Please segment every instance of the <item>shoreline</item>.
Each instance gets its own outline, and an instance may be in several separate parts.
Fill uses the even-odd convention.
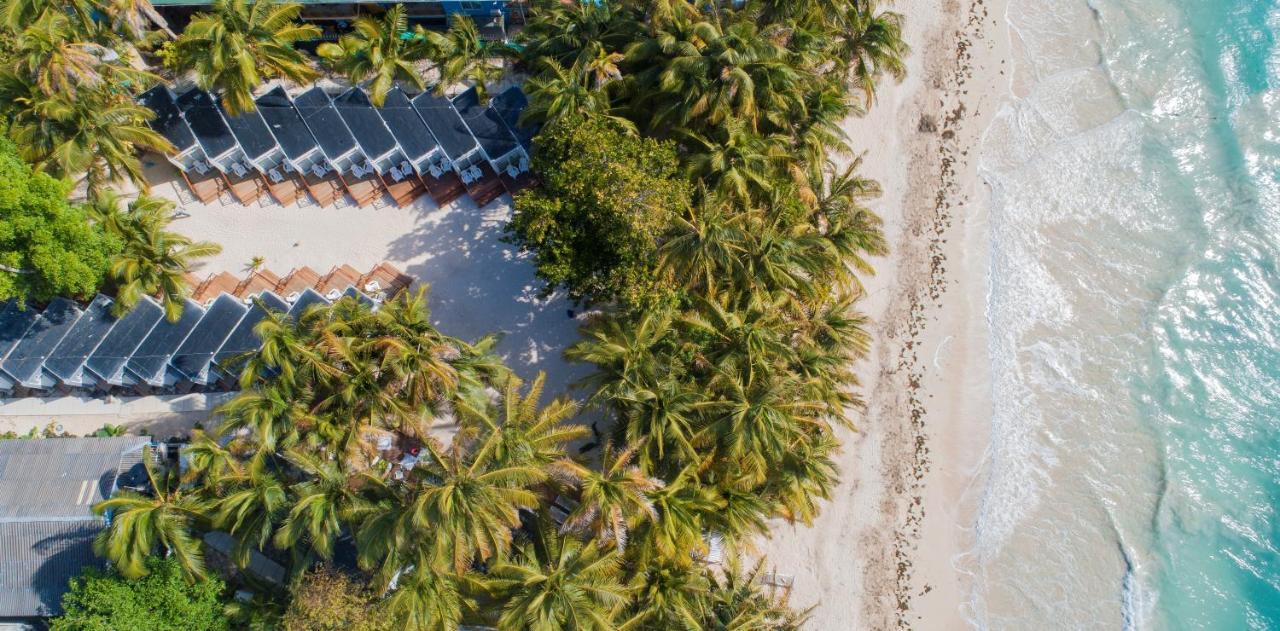
[[[812,527],[771,521],[771,538],[758,542],[768,570],[795,576],[788,602],[799,609],[811,608],[810,629],[966,628],[974,615],[966,565],[989,430],[991,392],[985,311],[988,284],[987,191],[977,172],[979,141],[1008,90],[1009,50],[1004,0],[901,0],[888,7],[905,15],[904,35],[914,48],[903,84],[882,83],[878,102],[865,117],[845,124],[855,150],[869,152],[859,172],[880,182],[885,194],[869,205],[883,218],[892,254],[876,262],[878,275],[866,280],[868,295],[858,307],[873,320],[871,356],[857,367],[867,407],[853,416],[859,432],[841,430],[840,483]]]

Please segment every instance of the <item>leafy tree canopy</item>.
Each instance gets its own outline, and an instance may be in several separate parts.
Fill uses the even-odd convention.
[[[510,240],[535,254],[539,274],[552,288],[563,285],[574,299],[594,302],[635,300],[652,291],[657,283],[656,264],[659,239],[670,224],[689,205],[689,188],[679,173],[679,164],[673,143],[628,135],[620,126],[600,118],[571,118],[556,121],[539,134],[533,168],[543,178],[543,185],[517,197],[514,216],[507,228]]]
[[[225,586],[221,580],[213,578],[191,584],[184,579],[181,567],[175,560],[153,557],[146,562],[150,573],[142,579],[128,580],[114,572],[90,568],[82,577],[71,579],[71,590],[64,595],[62,603],[65,614],[51,620],[51,631],[107,631],[121,629],[136,631],[168,631],[172,629],[183,629],[189,631],[218,631],[230,628],[224,613],[222,596]]]
[[[18,157],[14,144],[0,139],[0,299],[17,298],[41,303],[56,296],[89,297],[95,292],[106,274],[111,257],[119,250],[119,242],[90,223],[86,210],[67,202],[69,184],[41,172],[35,172]]]

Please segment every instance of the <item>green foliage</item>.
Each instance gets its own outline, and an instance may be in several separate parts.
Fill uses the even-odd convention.
[[[315,79],[316,73],[306,55],[293,47],[296,42],[318,39],[321,32],[315,25],[298,23],[302,5],[294,3],[277,3],[272,0],[214,0],[208,13],[197,13],[177,39],[165,44],[159,53],[165,64],[177,73],[192,72],[198,85],[203,89],[220,92],[223,105],[232,113],[254,110],[253,91],[268,78],[283,78],[299,84]]]
[[[291,600],[280,622],[280,627],[285,631],[389,631],[396,627],[361,583],[349,575],[326,566],[318,568],[305,574],[293,591]]]
[[[432,51],[424,29],[419,25],[409,30],[404,5],[397,4],[377,19],[367,16],[358,17],[353,24],[353,31],[342,36],[337,43],[323,43],[316,49],[319,55],[354,82],[370,80],[367,87],[372,103],[380,107],[396,81],[405,81],[422,90],[425,81],[413,64],[428,57]]]
[[[16,155],[14,145],[7,141],[0,141],[0,299],[14,298],[34,302],[45,302],[57,296],[91,297],[100,285],[107,271],[109,260],[120,248],[119,241],[92,225],[84,209],[67,203],[68,184],[40,172],[35,172]]]
[[[548,290],[563,285],[574,299],[592,302],[635,302],[661,289],[656,269],[658,242],[673,218],[683,213],[689,202],[689,190],[678,174],[678,159],[673,144],[631,136],[606,120],[573,118],[558,121],[539,133],[533,168],[544,181],[541,186],[517,196],[514,216],[507,228],[511,240],[535,255],[539,276],[548,283]]]
[[[224,583],[216,577],[189,584],[184,578],[182,569],[176,560],[151,557],[146,562],[146,578],[133,580],[110,571],[106,572],[90,568],[80,577],[71,579],[71,589],[63,597],[64,614],[51,620],[50,627],[53,631],[87,631],[125,629],[132,631],[168,631],[175,629],[194,631],[217,631],[231,628],[223,612]]]
[[[174,202],[165,199],[143,195],[123,206],[121,198],[112,192],[94,196],[90,209],[97,222],[122,242],[121,251],[112,259],[109,270],[117,289],[113,310],[120,315],[132,308],[145,295],[158,296],[169,320],[176,321],[179,317],[190,289],[186,277],[188,270],[196,259],[215,255],[221,251],[221,246],[210,242],[196,242],[185,236],[166,229],[171,221]]]

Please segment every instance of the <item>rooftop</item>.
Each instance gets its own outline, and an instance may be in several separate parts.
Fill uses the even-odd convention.
[[[97,562],[92,551],[92,540],[103,526],[103,520],[92,513],[92,505],[110,496],[122,478],[141,478],[141,456],[148,437],[133,436],[106,438],[67,438],[0,441],[0,618],[50,616],[60,612],[60,601],[70,578],[79,574],[83,566]]]

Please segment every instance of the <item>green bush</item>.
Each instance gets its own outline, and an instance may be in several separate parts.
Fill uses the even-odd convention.
[[[149,574],[141,579],[129,580],[112,571],[88,568],[82,576],[71,580],[70,589],[62,599],[64,614],[51,620],[51,631],[170,631],[176,629],[187,631],[216,631],[230,628],[224,613],[223,593],[226,587],[220,579],[212,578],[190,584],[184,580],[179,564],[172,559],[151,558],[147,562]]]
[[[514,216],[507,228],[509,241],[534,254],[539,276],[549,284],[549,290],[563,285],[574,299],[588,302],[637,301],[657,290],[656,255],[659,239],[689,203],[689,187],[680,175],[675,146],[670,142],[627,135],[618,125],[601,118],[565,118],[550,125],[537,136],[533,167],[544,184],[516,197]]]

